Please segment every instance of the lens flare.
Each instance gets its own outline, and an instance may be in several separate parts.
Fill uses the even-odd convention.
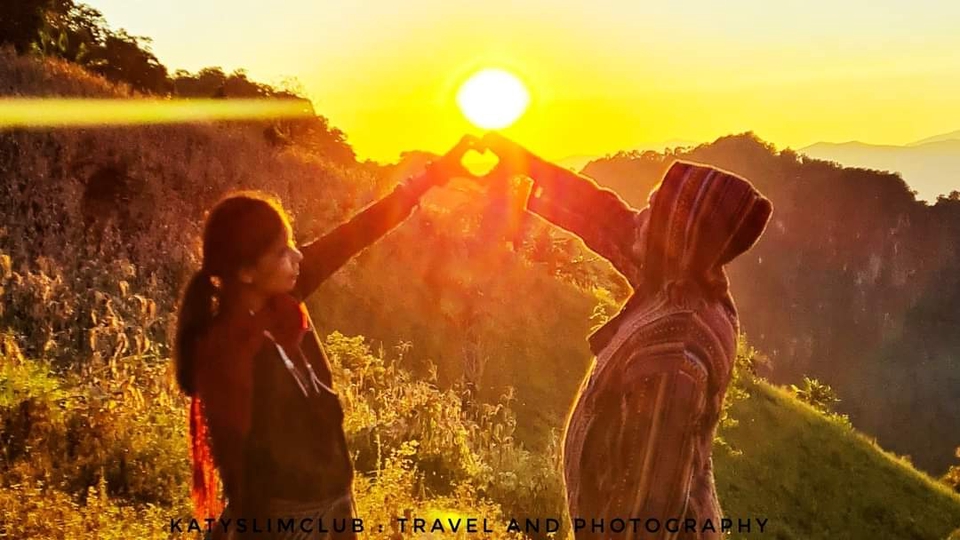
[[[530,101],[530,96],[524,84],[513,74],[499,69],[486,69],[478,72],[469,78],[460,88],[457,95],[457,102],[462,112],[470,122],[483,129],[503,129],[514,123],[525,111]]]
[[[0,129],[20,128],[75,127],[111,126],[183,123],[240,120],[257,120],[310,117],[315,115],[310,103],[306,100],[265,98],[259,99],[87,99],[61,98],[0,98]]]

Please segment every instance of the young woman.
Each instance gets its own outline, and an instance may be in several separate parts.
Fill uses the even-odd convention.
[[[343,413],[333,386],[330,366],[302,301],[353,256],[388,232],[410,214],[424,192],[454,176],[467,176],[460,165],[463,154],[477,141],[467,136],[447,154],[333,231],[297,249],[288,218],[280,205],[259,193],[242,193],[225,198],[210,211],[204,226],[202,267],[186,285],[179,308],[175,347],[177,379],[182,390],[192,398],[190,414],[191,451],[193,462],[193,498],[198,518],[216,517],[222,508],[215,494],[218,471],[228,503],[212,537],[242,537],[244,528],[258,538],[354,538],[350,520],[355,514],[351,491],[353,472],[342,425]],[[278,533],[276,518],[295,518],[295,529]],[[302,519],[312,520],[309,531],[300,526]]]
[[[494,132],[485,136],[482,143],[501,158],[490,180],[501,181],[508,175],[523,174],[534,181],[526,208],[558,226],[577,234],[589,248],[608,260],[628,280],[635,292],[618,315],[589,338],[596,361],[582,385],[566,425],[563,450],[566,494],[571,519],[583,518],[587,526],[576,533],[578,539],[611,537],[592,529],[592,520],[602,520],[609,527],[612,519],[633,516],[657,519],[656,525],[647,522],[631,537],[717,539],[722,514],[714,486],[711,450],[735,356],[740,323],[729,289],[724,266],[751,248],[761,235],[772,213],[772,204],[745,179],[710,166],[675,161],[650,197],[648,207],[636,211],[613,192],[582,176],[542,160]],[[686,525],[691,518],[697,524],[692,529]]]

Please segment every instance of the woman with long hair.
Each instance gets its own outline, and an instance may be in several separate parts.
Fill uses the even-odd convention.
[[[467,176],[460,163],[464,152],[474,146],[475,140],[466,136],[451,151],[346,222],[320,238],[299,248],[294,244],[290,220],[278,202],[258,192],[239,193],[224,198],[208,213],[203,230],[203,265],[188,282],[180,300],[174,348],[178,384],[191,399],[189,419],[193,469],[192,496],[198,520],[221,517],[212,527],[213,537],[239,537],[245,532],[257,532],[257,538],[355,538],[351,522],[355,514],[352,492],[353,471],[342,426],[343,412],[334,387],[329,363],[302,301],[343,264],[408,217],[424,192],[454,176]],[[295,529],[279,531],[275,518],[294,518]],[[225,510],[217,494],[218,472],[228,504]]]

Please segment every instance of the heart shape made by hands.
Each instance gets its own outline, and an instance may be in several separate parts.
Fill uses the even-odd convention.
[[[476,178],[481,178],[490,172],[499,164],[500,160],[499,156],[490,150],[484,148],[482,153],[475,149],[469,149],[463,155],[461,159],[461,163],[465,170]]]

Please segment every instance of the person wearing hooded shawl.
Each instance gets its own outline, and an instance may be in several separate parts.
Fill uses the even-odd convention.
[[[497,133],[486,134],[482,143],[501,159],[490,181],[523,173],[534,181],[526,209],[580,237],[589,248],[606,259],[627,279],[634,291],[620,313],[588,338],[596,360],[582,384],[564,430],[563,461],[567,502],[571,519],[602,520],[637,518],[658,520],[658,531],[626,528],[625,538],[721,538],[720,532],[701,531],[707,519],[719,530],[722,514],[715,490],[711,451],[736,352],[739,321],[724,267],[758,241],[772,213],[772,204],[745,179],[714,167],[682,161],[672,164],[642,210],[633,209],[618,196],[589,179],[540,159]],[[609,536],[588,526],[576,532],[576,538],[603,538]],[[685,527],[666,527],[668,520],[696,520],[696,533]]]

